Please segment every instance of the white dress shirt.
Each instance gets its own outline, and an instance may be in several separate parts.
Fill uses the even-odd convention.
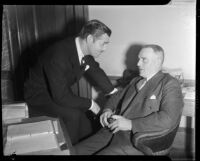
[[[84,56],[84,55],[82,51],[80,45],[78,36],[77,38],[76,36],[75,40],[77,51],[80,65],[81,63],[81,61]]]
[[[147,82],[148,81],[155,75],[159,72],[157,72],[153,74],[146,78],[145,77],[146,80],[142,85],[139,90],[141,90]]]

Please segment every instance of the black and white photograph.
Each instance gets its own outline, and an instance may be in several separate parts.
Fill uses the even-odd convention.
[[[8,4],[2,5],[2,43],[1,66],[1,91],[2,113],[2,153],[4,157],[31,156],[88,156],[93,155],[110,156],[155,157],[163,157],[173,161],[191,161],[196,160],[195,138],[196,124],[196,32],[197,0],[171,0],[168,4],[138,5],[35,5],[20,5]]]

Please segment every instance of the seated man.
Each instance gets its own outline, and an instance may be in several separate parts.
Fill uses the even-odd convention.
[[[118,92],[109,99],[100,117],[100,121],[103,128],[99,130],[96,134],[74,146],[77,155],[89,155],[93,154],[102,155],[145,155],[142,151],[138,150],[134,145],[133,136],[138,133],[166,131],[175,127],[179,124],[183,108],[183,99],[181,89],[178,80],[167,74],[161,72],[162,65],[164,60],[164,51],[159,45],[144,45],[140,52],[138,64],[140,76],[133,78],[129,84],[122,90]],[[114,121],[108,122],[108,118],[112,118]]]

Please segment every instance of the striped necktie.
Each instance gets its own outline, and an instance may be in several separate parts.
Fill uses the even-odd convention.
[[[145,84],[147,82],[146,78],[144,78],[140,80],[136,85],[138,91],[142,89],[142,88]]]

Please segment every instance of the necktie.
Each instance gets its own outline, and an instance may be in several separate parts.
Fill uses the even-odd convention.
[[[128,90],[132,90],[136,89],[132,87],[134,86],[129,86],[129,87],[120,100],[117,106],[115,113],[116,115],[120,114],[122,106],[122,104],[126,95],[128,91],[131,92]],[[137,91],[138,91],[144,86],[147,81],[146,78],[142,78],[144,79],[139,80],[137,84],[136,85]],[[128,108],[124,108],[126,109],[122,111],[124,111]],[[133,98],[131,100],[135,98],[133,96]],[[132,85],[134,85],[133,83]]]
[[[141,79],[139,82],[138,82],[136,86],[138,91],[142,89],[142,88],[145,84],[147,82],[146,78]]]
[[[127,93],[130,89],[133,89],[131,85],[129,85],[129,86],[124,93],[122,97],[117,105],[115,113],[116,115],[120,114],[122,106],[122,104]]]
[[[131,85],[130,87],[129,91],[130,89],[129,94],[131,90],[132,92],[132,97],[129,99],[128,100],[128,101],[124,107],[123,106],[123,111],[121,111],[122,106],[121,109],[120,107],[120,111],[119,114],[120,112],[122,116],[123,114],[129,107],[129,105],[132,101],[133,100],[135,99],[135,95],[136,96],[139,91],[140,90],[141,90],[143,86],[144,86],[147,81],[146,78],[142,78],[144,79],[139,80],[136,85],[136,89],[137,90],[136,95],[134,93],[133,95],[134,92],[133,91],[135,88],[134,89]],[[123,104],[120,105],[121,107],[122,105]]]

